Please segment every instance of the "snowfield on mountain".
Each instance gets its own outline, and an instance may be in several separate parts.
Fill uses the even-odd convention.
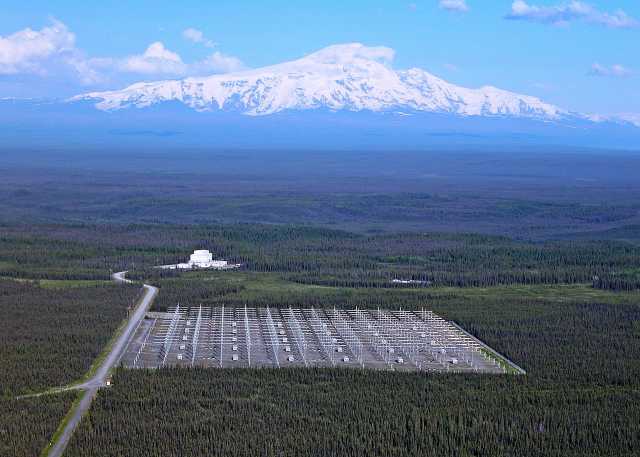
[[[378,112],[395,111],[444,113],[465,116],[500,116],[546,120],[555,120],[572,114],[553,105],[545,103],[536,97],[522,95],[488,86],[477,89],[459,87],[418,68],[396,72],[391,66],[394,51],[385,47],[368,47],[358,43],[329,46],[297,60],[262,68],[232,73],[165,81],[136,83],[122,90],[88,93],[73,97],[71,101],[92,101],[99,110],[110,111],[133,107],[142,108],[169,101],[178,101],[198,111],[231,111],[251,115],[266,115],[289,110],[312,110],[317,109]]]

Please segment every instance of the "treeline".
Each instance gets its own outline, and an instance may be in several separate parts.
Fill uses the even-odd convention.
[[[88,370],[95,358],[102,350],[127,314],[127,309],[135,304],[140,292],[139,287],[116,285],[54,289],[46,289],[30,282],[21,282],[10,280],[0,280],[0,367],[0,396],[14,395],[63,385],[78,379]]]
[[[558,268],[541,271],[507,271],[447,272],[421,273],[414,271],[400,275],[384,271],[346,271],[338,275],[325,271],[314,273],[298,274],[294,273],[283,275],[288,280],[301,283],[335,287],[395,288],[417,288],[441,286],[464,287],[488,287],[506,285],[523,285],[544,284],[548,285],[563,284],[588,283],[593,279],[592,272]]]
[[[640,289],[640,273],[637,269],[636,272],[630,272],[626,274],[607,274],[600,276],[596,276],[593,280],[593,287],[599,289],[619,291],[631,291]]]
[[[132,279],[174,277],[180,273],[154,270],[152,266],[185,261],[193,249],[209,248],[216,257],[243,264],[243,270],[278,273],[295,282],[331,286],[388,288],[442,285],[464,287],[485,287],[515,284],[534,284],[591,283],[597,277],[594,287],[628,290],[637,287],[637,280],[626,279],[628,272],[637,269],[640,262],[640,247],[628,243],[613,241],[561,241],[541,243],[514,241],[504,237],[466,234],[419,234],[413,233],[367,236],[342,231],[305,227],[238,224],[213,226],[171,226],[133,225],[123,226],[65,225],[4,228],[0,232],[0,276],[40,279],[108,279],[110,271],[129,270]],[[394,281],[413,281],[407,285]]]
[[[217,272],[198,274],[192,273],[178,279],[157,279],[149,281],[160,288],[160,293],[154,302],[153,309],[161,312],[178,303],[189,306],[229,306],[242,307],[246,305],[252,307],[311,307],[352,309],[356,307],[371,308],[382,307],[388,309],[419,309],[426,306],[430,306],[434,299],[452,300],[457,295],[449,293],[436,293],[427,289],[412,291],[398,289],[332,288],[298,287],[282,280],[275,274],[240,272]]]

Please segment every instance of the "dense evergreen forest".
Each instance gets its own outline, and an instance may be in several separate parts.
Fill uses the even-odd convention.
[[[0,310],[3,317],[0,321],[0,397],[38,391],[51,387],[61,386],[81,378],[110,339],[117,328],[127,315],[127,308],[134,304],[139,291],[138,287],[116,285],[60,288],[55,289],[40,286],[27,282],[19,282],[11,280],[0,280]]]
[[[66,392],[53,395],[47,395],[34,398],[25,398],[19,399],[4,397],[0,397],[0,457],[32,457],[40,455],[51,438],[71,406],[76,394],[75,392]]]
[[[631,239],[526,241],[491,235],[434,233],[365,234],[324,228],[243,224],[186,226],[173,225],[13,224],[0,225],[0,306],[6,319],[0,321],[0,376],[1,398],[0,442],[15,446],[15,456],[35,455],[74,399],[66,395],[15,401],[12,396],[70,382],[82,376],[103,348],[137,296],[139,288],[111,285],[110,272],[128,270],[130,278],[156,283],[161,289],[154,308],[159,311],[176,304],[344,307],[431,309],[458,323],[527,370],[527,377],[440,376],[333,370],[201,370],[117,371],[114,388],[103,390],[67,454],[71,456],[272,455],[484,455],[631,456],[638,447],[640,356],[639,232],[625,233]],[[181,262],[196,248],[210,249],[215,256],[244,264],[239,271],[178,273],[151,268],[156,265]],[[38,426],[19,434],[25,421],[38,422]],[[415,280],[409,284],[393,283],[394,279]]]
[[[151,279],[161,274],[152,266],[183,261],[195,248],[209,248],[215,255],[242,264],[245,271],[278,273],[285,280],[306,284],[355,288],[434,287],[440,286],[473,287],[520,284],[558,284],[589,283],[599,288],[630,290],[637,288],[640,278],[637,270],[640,246],[626,241],[559,241],[535,242],[515,241],[504,237],[464,234],[427,234],[405,233],[372,236],[334,230],[303,227],[246,225],[219,226],[157,226],[153,225],[107,226],[77,224],[70,226],[6,226],[0,229],[0,276],[39,279],[109,280],[109,271],[132,270],[132,277]],[[394,279],[416,281],[412,284],[393,283]]]
[[[640,302],[637,295],[609,295],[610,303],[584,303],[566,296],[561,299],[512,298],[503,301],[473,300],[436,304],[449,317],[468,324],[472,331],[527,369],[527,376],[475,376],[408,374],[352,370],[311,370],[299,369],[225,370],[209,369],[120,370],[114,379],[115,387],[101,392],[88,418],[81,425],[69,451],[69,456],[224,456],[329,456],[333,455],[356,456],[493,456],[516,455],[539,456],[635,456],[640,445],[640,362],[640,340],[637,333],[640,320]]]
[[[128,307],[135,303],[140,289],[136,286],[80,284],[76,282],[46,283],[42,285],[32,281],[0,279],[0,311],[3,317],[0,321],[0,456],[30,457],[39,455],[71,406],[76,394],[72,392],[26,398],[15,398],[19,394],[42,391],[81,379],[108,342],[119,325],[126,316]]]

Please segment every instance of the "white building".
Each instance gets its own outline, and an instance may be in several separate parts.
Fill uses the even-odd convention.
[[[226,269],[237,268],[241,265],[235,264],[230,264],[225,260],[213,260],[213,256],[211,252],[207,250],[195,250],[187,263],[182,263],[171,265],[165,265],[158,267],[165,269],[196,269],[200,268],[221,269]]]
[[[227,266],[228,262],[224,260],[213,260],[213,255],[207,250],[195,250],[193,254],[191,254],[188,264],[191,268],[195,267],[200,268],[223,268]]]

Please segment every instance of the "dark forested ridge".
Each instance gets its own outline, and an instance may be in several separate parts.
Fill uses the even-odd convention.
[[[637,177],[638,155],[599,151],[573,153],[562,148],[529,152],[517,150],[493,151],[347,151],[330,153],[326,151],[218,151],[212,150],[148,151],[135,149],[124,151],[2,151],[0,190],[0,222],[129,224],[174,224],[178,221],[191,226],[238,223],[311,225],[365,233],[431,232],[500,234],[521,239],[545,239],[580,236],[593,239],[636,238],[640,217],[640,185]]]

